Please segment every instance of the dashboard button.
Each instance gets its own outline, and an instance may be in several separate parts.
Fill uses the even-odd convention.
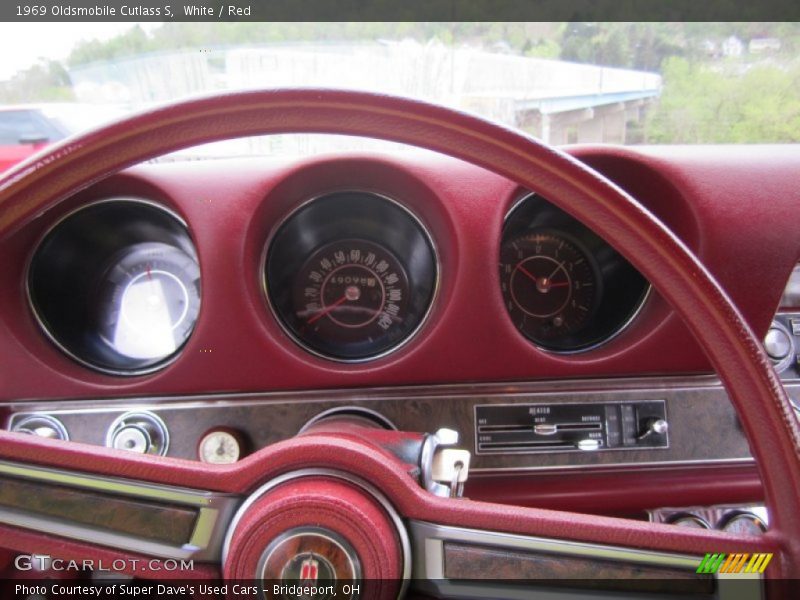
[[[780,361],[784,359],[791,353],[793,344],[787,332],[776,327],[771,327],[767,333],[764,340],[764,345],[767,353],[773,360]]]

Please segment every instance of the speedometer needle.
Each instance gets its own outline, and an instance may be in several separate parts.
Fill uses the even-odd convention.
[[[348,299],[346,294],[339,299],[335,302],[329,305],[322,309],[309,319],[307,323],[312,324],[323,317],[329,313]]]

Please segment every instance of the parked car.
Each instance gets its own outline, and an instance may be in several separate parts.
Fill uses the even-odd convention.
[[[97,106],[74,103],[60,104],[14,105],[0,106],[0,173],[49,145],[71,135],[113,119],[123,115],[123,110],[107,106]]]

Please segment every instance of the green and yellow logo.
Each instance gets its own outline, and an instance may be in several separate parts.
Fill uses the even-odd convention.
[[[771,560],[773,555],[772,553],[757,553],[753,554],[741,553],[736,553],[728,555],[722,553],[717,554],[706,554],[697,569],[696,573],[701,574],[709,574],[722,573],[726,574],[749,573],[763,573]]]

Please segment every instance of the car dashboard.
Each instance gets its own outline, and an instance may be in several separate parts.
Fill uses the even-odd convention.
[[[6,429],[78,443],[207,463],[228,463],[308,430],[323,419],[347,416],[379,429],[426,432],[454,430],[472,457],[465,495],[498,502],[670,519],[692,506],[749,505],[761,502],[758,477],[734,409],[701,349],[664,299],[612,246],[542,196],[483,169],[427,151],[324,156],[301,159],[245,159],[143,164],[93,184],[1,241],[5,267],[0,274],[0,351],[4,365],[0,417]],[[793,147],[643,147],[577,146],[566,150],[639,200],[702,260],[767,346],[792,398],[800,400],[795,343],[800,332],[800,309],[782,297],[800,256],[794,218],[800,195],[795,182],[800,153]],[[618,480],[614,493],[596,482]]]

